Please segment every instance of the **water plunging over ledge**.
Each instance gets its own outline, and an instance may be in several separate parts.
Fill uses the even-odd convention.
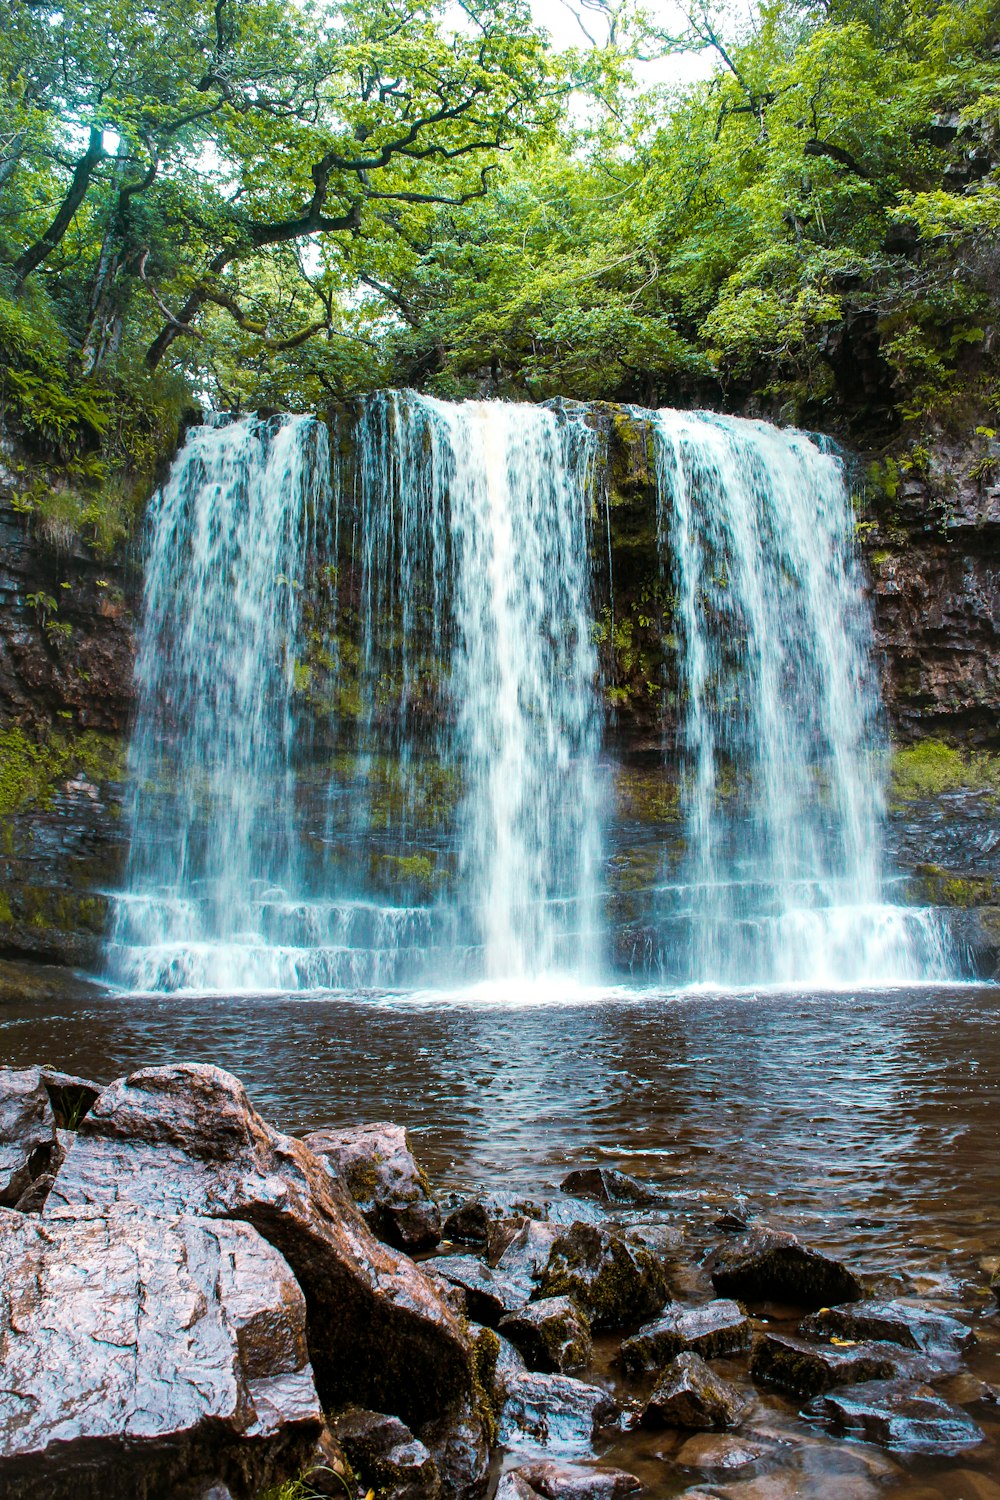
[[[581,407],[567,411],[492,402],[446,403],[405,392],[373,396],[334,446],[333,485],[326,427],[307,417],[221,421],[193,430],[151,508],[144,620],[137,667],[138,714],[129,758],[131,845],[125,892],[115,900],[107,969],[116,982],[140,990],[248,991],[443,985],[601,982],[622,947],[604,881],[615,833],[601,792],[612,768],[600,764],[604,704],[594,641],[597,585],[592,559],[607,542],[598,488],[600,438]],[[884,757],[870,618],[851,535],[852,513],[838,458],[804,435],[738,419],[673,412],[635,414],[654,425],[661,564],[673,605],[681,734],[677,755],[684,834],[681,860],[662,858],[633,947],[642,976],[676,984],[881,983],[945,977],[949,958],[932,914],[886,903],[882,854]],[[350,752],[311,756],[311,659],[328,674],[325,734]]]

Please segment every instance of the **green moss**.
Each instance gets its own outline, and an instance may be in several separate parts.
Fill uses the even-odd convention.
[[[954,908],[970,908],[995,905],[1000,897],[1000,886],[993,878],[982,876],[966,876],[955,874],[935,865],[925,864],[917,867],[910,891],[911,899],[917,902]]]
[[[1000,756],[979,752],[963,752],[939,740],[928,739],[894,753],[891,771],[891,792],[894,801],[902,802],[932,797],[959,790],[1000,791]]]
[[[0,926],[8,926],[13,925],[15,918],[8,898],[5,892],[0,891]]]
[[[45,738],[33,739],[18,725],[0,731],[0,816],[8,816],[29,806],[48,807],[60,783],[79,773],[97,783],[120,780],[124,778],[124,758],[122,744],[118,739],[91,731],[75,736],[53,731]]]

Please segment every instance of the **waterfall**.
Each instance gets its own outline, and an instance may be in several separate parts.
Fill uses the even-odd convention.
[[[672,978],[721,983],[877,983],[946,975],[946,946],[933,915],[886,902],[883,870],[886,752],[877,679],[871,658],[872,622],[853,541],[851,504],[840,458],[804,434],[760,422],[666,410],[654,415],[661,553],[672,569],[679,654],[680,743],[687,851],[678,882],[662,892],[665,968]]]
[[[329,511],[329,457],[324,427],[308,417],[217,421],[192,429],[166,483],[151,501],[143,621],[137,659],[137,711],[128,764],[130,847],[124,894],[115,901],[108,965],[115,978],[142,989],[239,988],[256,983],[275,966],[270,944],[262,929],[269,893],[295,887],[298,859],[292,762],[294,730],[292,687],[300,624],[302,577],[315,528]]]

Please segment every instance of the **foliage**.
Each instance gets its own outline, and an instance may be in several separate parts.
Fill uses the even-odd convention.
[[[43,739],[33,739],[17,725],[0,730],[0,816],[9,816],[29,806],[48,808],[61,782],[78,773],[95,782],[121,779],[123,775],[122,752],[118,741],[92,731],[71,737],[54,731]]]
[[[891,786],[894,799],[900,801],[919,800],[966,789],[993,792],[1000,791],[1000,757],[986,753],[966,753],[941,741],[928,738],[915,745],[897,750],[893,757]]]

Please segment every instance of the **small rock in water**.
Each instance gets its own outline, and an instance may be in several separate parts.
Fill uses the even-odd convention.
[[[684,1227],[659,1221],[642,1220],[637,1222],[621,1223],[612,1223],[607,1226],[618,1231],[628,1240],[643,1245],[661,1260],[673,1259],[683,1247],[687,1237]]]
[[[388,1500],[437,1500],[441,1487],[436,1467],[429,1451],[397,1417],[354,1408],[348,1410],[331,1421],[332,1433],[352,1467],[366,1485],[375,1489]]]
[[[898,1452],[949,1455],[969,1450],[984,1441],[984,1433],[966,1413],[942,1400],[927,1386],[912,1382],[876,1380],[836,1390],[816,1398],[803,1410],[803,1414],[818,1420],[842,1433],[878,1443]]]
[[[665,1272],[658,1258],[643,1245],[639,1245],[604,1227],[578,1223],[563,1234],[553,1244],[547,1267],[541,1281],[542,1296],[570,1296],[586,1311],[595,1328],[611,1328],[650,1316],[664,1304],[669,1290]]]
[[[595,1430],[615,1421],[619,1414],[618,1404],[607,1390],[564,1375],[532,1372],[511,1372],[505,1377],[506,1397],[500,1416],[499,1427],[500,1440],[508,1449],[538,1451],[569,1457],[591,1456]]]
[[[368,1225],[379,1239],[408,1252],[431,1249],[439,1243],[442,1231],[441,1216],[426,1178],[410,1150],[407,1134],[402,1127],[388,1123],[376,1123],[343,1130],[321,1130],[306,1136],[303,1143],[341,1179]]]
[[[692,1351],[706,1358],[718,1357],[750,1348],[752,1334],[751,1322],[737,1302],[726,1299],[719,1299],[698,1307],[686,1307],[676,1303],[668,1304],[656,1320],[642,1326],[635,1335],[623,1342],[621,1352],[622,1367],[629,1373],[659,1369],[680,1352]]]
[[[618,1469],[603,1469],[545,1461],[524,1466],[518,1471],[533,1489],[546,1500],[621,1500],[641,1489],[640,1481],[633,1475]]]
[[[840,1262],[804,1246],[789,1232],[762,1226],[753,1229],[738,1241],[718,1247],[711,1264],[711,1278],[716,1291],[722,1295],[755,1300],[775,1300],[820,1307],[863,1299],[864,1291],[861,1281]]]
[[[428,1275],[451,1283],[464,1293],[468,1315],[475,1321],[495,1328],[503,1316],[522,1308],[531,1290],[495,1271],[471,1255],[434,1257],[421,1263],[422,1270]]]
[[[574,1302],[566,1297],[554,1297],[534,1302],[501,1319],[499,1329],[520,1351],[529,1367],[543,1372],[560,1373],[588,1364],[593,1351],[589,1326],[586,1319]]]
[[[683,1467],[712,1471],[733,1472],[750,1467],[772,1451],[771,1445],[740,1436],[704,1433],[687,1438],[673,1456],[675,1462]]]
[[[604,1167],[593,1167],[572,1171],[561,1181],[560,1188],[569,1195],[595,1199],[601,1203],[612,1206],[630,1205],[643,1206],[660,1201],[663,1195],[630,1176],[615,1169]]]
[[[972,1330],[955,1318],[937,1310],[894,1301],[864,1301],[843,1306],[823,1308],[807,1317],[799,1330],[805,1335],[824,1338],[836,1337],[854,1340],[882,1340],[925,1353],[956,1354],[975,1341]]]
[[[736,1386],[716,1375],[698,1354],[685,1353],[676,1357],[664,1372],[642,1412],[640,1422],[643,1427],[676,1427],[703,1430],[736,1427],[747,1409],[748,1399]]]
[[[863,1342],[849,1347],[810,1343],[792,1336],[766,1333],[755,1339],[749,1372],[753,1379],[803,1397],[815,1396],[836,1386],[892,1379],[900,1375],[900,1360],[907,1358],[901,1351],[886,1343]]]
[[[565,1231],[560,1226],[532,1219],[525,1219],[510,1226],[513,1232],[495,1241],[491,1233],[489,1262],[503,1276],[525,1288],[525,1300],[532,1292],[547,1266],[553,1245]]]

